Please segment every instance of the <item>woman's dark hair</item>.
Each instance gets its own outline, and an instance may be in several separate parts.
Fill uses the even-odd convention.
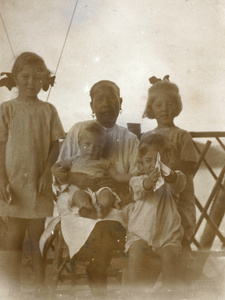
[[[20,72],[25,65],[34,66],[36,66],[43,74],[43,85],[49,82],[49,80],[51,73],[46,66],[44,61],[40,56],[35,53],[31,52],[23,52],[17,57],[14,63],[12,70],[12,75],[15,80],[17,75]]]
[[[92,101],[93,99],[93,94],[95,89],[100,86],[106,86],[110,85],[116,87],[117,93],[118,91],[118,96],[120,96],[120,90],[116,83],[108,80],[103,80],[99,81],[92,86],[90,92],[90,96]]]

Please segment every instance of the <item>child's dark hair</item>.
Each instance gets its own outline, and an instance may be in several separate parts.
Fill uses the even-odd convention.
[[[16,79],[16,75],[21,71],[25,64],[26,65],[34,65],[39,67],[46,77],[50,76],[51,73],[47,68],[44,61],[40,56],[35,53],[31,52],[23,52],[17,57],[14,63],[12,70],[12,74]]]
[[[108,80],[102,80],[100,81],[99,81],[92,86],[90,92],[90,96],[92,101],[93,99],[93,95],[94,91],[97,87],[101,86],[114,85],[112,86],[116,87],[117,93],[118,91],[118,96],[120,96],[120,90],[116,83]]]
[[[166,80],[162,80],[158,81],[151,86],[148,90],[148,98],[145,110],[142,117],[146,117],[150,119],[154,119],[155,118],[154,114],[152,110],[152,105],[154,101],[158,94],[162,92],[167,94],[169,99],[172,99],[171,98],[175,100],[177,105],[177,109],[174,117],[178,116],[182,110],[182,106],[181,97],[179,93],[179,89],[177,85],[171,82],[167,79]]]
[[[12,70],[12,75],[15,80],[17,75],[20,72],[25,65],[35,66],[38,67],[43,74],[43,81],[48,83],[51,73],[46,66],[44,61],[40,56],[35,53],[31,52],[23,52],[17,57],[14,63]]]
[[[169,166],[170,166],[171,162],[172,162],[173,152],[174,151],[173,146],[169,140],[162,135],[157,133],[152,133],[152,132],[144,135],[141,139],[139,145],[139,158],[141,159],[148,152],[150,147],[155,146],[157,151],[160,153],[161,158],[163,162]]]
[[[91,122],[87,124],[79,134],[78,137],[78,141],[82,139],[83,135],[84,137],[86,132],[87,132],[92,134],[96,136],[105,137],[106,133],[105,129],[100,125],[96,122]]]

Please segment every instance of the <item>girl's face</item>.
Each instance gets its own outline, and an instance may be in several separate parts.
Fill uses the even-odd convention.
[[[25,65],[22,69],[17,75],[15,79],[17,86],[19,90],[19,96],[20,96],[24,99],[32,99],[37,98],[37,94],[38,94],[42,87],[42,85],[43,73],[41,72],[40,71],[38,67],[30,65]]]
[[[148,175],[155,169],[155,165],[157,157],[158,149],[154,146],[149,145],[148,147],[148,151],[141,157],[141,160],[144,171],[145,174]]]
[[[101,125],[107,128],[110,128],[114,126],[116,122],[121,106],[122,100],[123,99],[119,97],[118,92],[115,86],[111,85],[102,85],[100,86],[95,88],[92,99],[91,106],[93,113],[95,113],[97,119]]]
[[[154,102],[152,104],[152,110],[157,121],[159,127],[169,127],[174,125],[173,120],[176,115],[177,109],[177,104],[176,100],[169,95],[165,93],[159,93],[155,98]]]
[[[98,159],[102,156],[104,148],[104,144],[105,144],[103,139],[102,136],[98,136],[92,133],[86,132],[84,133],[83,133],[81,138],[79,142],[79,146],[81,154],[83,157],[87,157],[91,159]]]

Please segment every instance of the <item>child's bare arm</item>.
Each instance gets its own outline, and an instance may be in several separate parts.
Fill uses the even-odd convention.
[[[57,141],[53,141],[55,142],[52,142],[49,152],[48,158],[45,169],[40,178],[39,177],[38,188],[38,195],[43,195],[51,185],[52,183],[52,177],[51,168],[52,166],[55,162],[58,156],[59,152],[59,142]]]
[[[68,183],[68,170],[59,162],[56,163],[52,166],[51,171],[55,178],[57,179],[59,183],[64,183],[62,184]]]

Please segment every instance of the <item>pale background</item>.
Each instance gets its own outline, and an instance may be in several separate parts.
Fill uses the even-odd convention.
[[[179,86],[184,108],[180,116],[176,118],[175,123],[180,127],[190,131],[225,131],[224,121],[225,93],[225,1],[219,0],[83,0],[11,0],[6,1],[0,0],[0,9],[3,23],[0,19],[0,72],[11,71],[14,59],[6,33],[7,32],[15,57],[24,51],[34,51],[43,57],[48,67],[54,73],[57,68],[56,83],[51,92],[40,92],[40,99],[47,100],[56,106],[66,132],[76,122],[91,118],[89,91],[92,85],[97,81],[104,79],[115,81],[121,87],[121,95],[124,100],[122,115],[118,118],[118,124],[126,126],[127,122],[141,123],[142,132],[152,129],[156,126],[155,120],[141,119],[147,97],[147,90],[150,86],[148,78],[154,75],[161,78],[169,73],[171,80]],[[196,179],[196,192],[205,202],[214,183],[207,175],[203,168]],[[15,88],[11,93],[4,86],[0,91],[0,102],[14,98],[17,92]],[[76,10],[60,61],[60,56],[76,2]],[[220,155],[221,163],[225,160]]]
[[[124,100],[123,113],[118,120],[118,124],[125,125],[129,122],[142,123],[142,132],[151,129],[156,125],[155,120],[142,119],[142,115],[145,105],[149,83],[148,78],[154,75],[161,78],[168,73],[171,80],[178,84],[182,98],[184,108],[181,114],[176,120],[176,125],[191,131],[224,131],[225,83],[225,49],[225,1],[218,0],[98,0],[79,0],[57,72],[56,83],[47,100],[56,106],[66,131],[76,122],[91,118],[91,111],[89,107],[89,89],[97,80],[108,79],[115,81],[121,87],[121,94]],[[69,25],[76,0],[0,0],[0,9],[15,56],[24,51],[34,51],[43,57],[49,69],[54,73],[56,69]],[[14,60],[3,25],[0,19],[0,72],[10,71]],[[0,88],[0,102],[10,99],[16,94],[16,88],[11,93],[5,88]],[[46,100],[48,93],[40,93],[40,98]]]
[[[124,100],[122,115],[118,118],[118,123],[125,126],[127,122],[141,123],[142,132],[152,129],[156,124],[155,120],[141,119],[147,97],[147,90],[150,86],[148,78],[154,75],[161,78],[169,73],[171,80],[179,86],[184,108],[180,116],[176,118],[175,123],[180,127],[190,131],[225,131],[225,96],[225,1],[219,0],[79,0],[61,59],[59,60],[71,19],[76,0],[0,0],[0,10],[15,57],[24,51],[31,51],[35,52],[43,57],[49,69],[54,73],[57,67],[56,84],[50,93],[40,92],[40,98],[45,101],[49,95],[48,101],[56,106],[66,132],[76,122],[91,118],[89,91],[91,86],[97,81],[104,79],[115,81],[121,87],[121,95]],[[0,20],[0,72],[11,71],[14,59],[2,20]],[[204,204],[212,188],[214,182],[202,167],[195,181],[196,193]],[[15,88],[11,93],[4,86],[0,91],[0,103],[13,98],[17,92]],[[225,263],[217,264],[215,274],[225,271]],[[217,238],[214,248],[219,249],[221,244]],[[215,272],[210,269],[206,274],[212,276]],[[221,165],[225,161],[220,152]]]

